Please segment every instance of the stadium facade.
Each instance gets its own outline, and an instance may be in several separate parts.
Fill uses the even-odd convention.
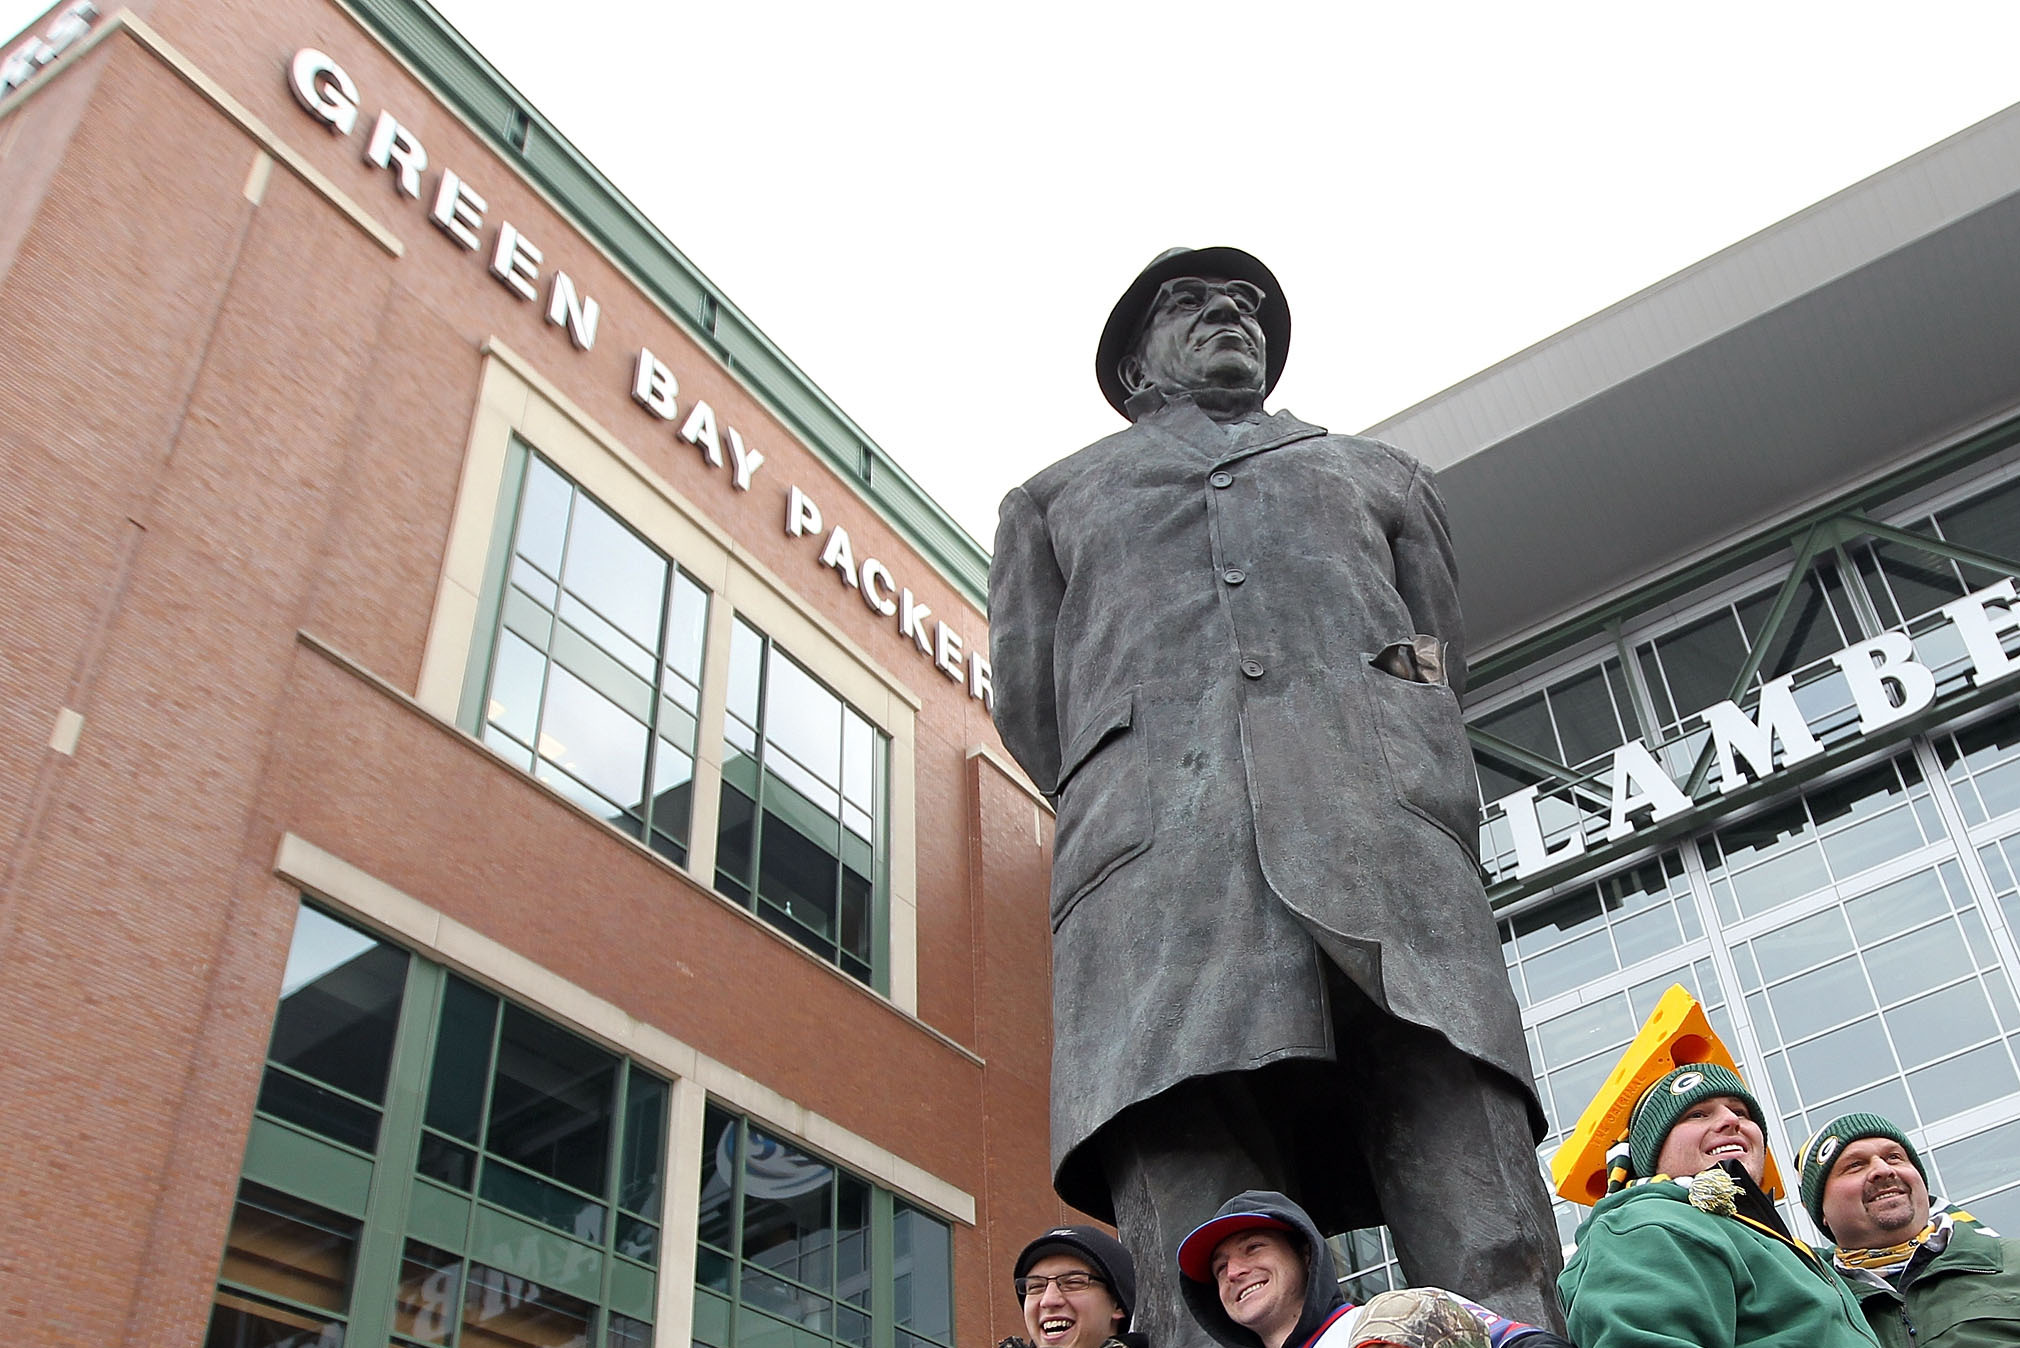
[[[954,1348],[1015,1329],[1002,1277],[1023,1238],[1067,1215],[1048,1190],[1045,888],[1052,823],[990,728],[984,553],[456,33],[419,0],[63,0],[0,49],[0,448],[6,457],[0,917],[0,1115],[9,1144],[0,1310],[18,1343],[702,1344],[712,1348]],[[1679,981],[1700,995],[1767,1105],[1781,1154],[1832,1113],[1873,1107],[1906,1123],[1945,1194],[2020,1229],[2020,562],[2020,114],[2001,114],[1374,428],[1440,470],[1467,589],[1485,862],[1556,1143],[1659,993]],[[1342,1238],[1359,1282],[1387,1279],[1379,1232]]]

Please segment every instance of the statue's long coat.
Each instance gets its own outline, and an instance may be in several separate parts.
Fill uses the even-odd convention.
[[[1406,454],[1376,441],[1330,434],[1281,412],[1230,436],[1188,400],[1178,399],[1035,476],[1003,501],[990,578],[995,720],[1007,747],[1058,807],[1052,882],[1054,1046],[1051,1104],[1055,1183],[1066,1201],[1101,1216],[1111,1210],[1092,1137],[1116,1115],[1186,1078],[1296,1062],[1297,1091],[1263,1112],[1293,1153],[1374,1082],[1353,1077],[1350,1045],[1335,1046],[1326,965],[1334,965],[1390,1014],[1429,1027],[1530,1090],[1530,1062],[1476,862],[1478,795],[1454,687],[1463,687],[1462,630],[1444,514],[1429,474]],[[1351,1147],[1342,1147],[1306,1201],[1325,1230],[1371,1224],[1376,1214]],[[1420,633],[1447,641],[1451,688],[1407,681],[1370,665],[1372,655]]]

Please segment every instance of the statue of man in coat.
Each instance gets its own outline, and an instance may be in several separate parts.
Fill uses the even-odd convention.
[[[1328,1233],[1387,1223],[1407,1279],[1456,1291],[1515,1319],[1558,1330],[1559,1241],[1533,1147],[1544,1129],[1519,1018],[1477,866],[1477,789],[1458,704],[1465,669],[1451,545],[1432,475],[1402,450],[1263,410],[1285,362],[1291,317],[1275,278],[1257,258],[1234,248],[1167,251],[1137,277],[1114,308],[1098,346],[1096,378],[1131,426],[1048,467],[1003,500],[989,585],[995,718],[1004,743],[1057,808],[1050,911],[1053,934],[1052,1150],[1056,1190],[1067,1203],[1116,1224],[1144,1270],[1136,1322],[1160,1348],[1200,1339],[1178,1293],[1172,1251],[1232,1193],[1268,1188],[1292,1195]]]

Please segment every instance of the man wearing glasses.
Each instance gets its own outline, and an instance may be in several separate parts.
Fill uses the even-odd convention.
[[[1215,247],[1160,255],[1117,302],[1098,345],[1096,379],[1129,427],[1045,469],[1003,501],[990,579],[995,718],[1004,743],[1057,808],[1052,883],[1054,1042],[1051,1133],[1056,1191],[1067,1203],[1116,1225],[1147,1262],[1135,1322],[1159,1348],[1206,1342],[1180,1300],[1170,1254],[1223,1195],[1253,1188],[1288,1193],[1328,1234],[1388,1222],[1407,1281],[1456,1288],[1524,1322],[1557,1330],[1558,1239],[1532,1148],[1543,1129],[1519,1018],[1477,869],[1477,788],[1456,696],[1464,685],[1463,632],[1443,509],[1428,473],[1404,452],[1263,409],[1287,354],[1291,318],[1274,275],[1247,252]]]
[[[1143,1340],[1129,1333],[1135,1290],[1135,1266],[1129,1252],[1115,1239],[1091,1225],[1056,1227],[1029,1243],[1015,1262],[1013,1288],[1020,1302],[1027,1338],[1004,1340],[998,1348],[1101,1348],[1113,1342],[1123,1348],[1143,1348]]]

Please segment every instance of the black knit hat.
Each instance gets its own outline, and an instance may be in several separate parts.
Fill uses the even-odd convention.
[[[1136,1275],[1133,1257],[1116,1238],[1091,1225],[1072,1225],[1052,1228],[1030,1242],[1019,1255],[1013,1270],[1013,1280],[1020,1281],[1040,1259],[1055,1253],[1071,1254],[1084,1260],[1100,1275],[1123,1315],[1121,1330],[1129,1330],[1136,1296]]]
[[[1857,1141],[1879,1137],[1897,1142],[1926,1184],[1927,1171],[1916,1149],[1899,1127],[1882,1115],[1854,1111],[1826,1124],[1803,1145],[1796,1158],[1800,1173],[1799,1190],[1802,1203],[1820,1230],[1829,1235],[1830,1231],[1823,1215],[1823,1195],[1832,1167],[1844,1148]]]
[[[1629,1124],[1630,1162],[1634,1176],[1644,1178],[1654,1176],[1661,1148],[1671,1130],[1687,1110],[1703,1100],[1727,1095],[1744,1101],[1756,1122],[1765,1118],[1755,1097],[1735,1073],[1719,1064],[1706,1062],[1682,1065],[1657,1080],[1645,1091],[1631,1113]]]

